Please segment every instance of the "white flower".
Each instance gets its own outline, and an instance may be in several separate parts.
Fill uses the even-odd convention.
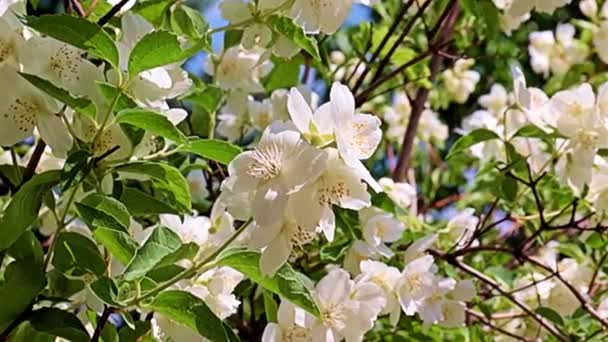
[[[233,142],[238,140],[242,136],[246,134],[249,128],[247,126],[249,121],[248,112],[248,105],[249,97],[247,93],[240,91],[233,91],[228,94],[225,105],[223,106],[218,115],[218,119],[217,132],[222,136]]]
[[[508,36],[510,36],[512,32],[520,27],[522,23],[523,23],[530,19],[530,14],[526,13],[520,16],[513,16],[508,13],[501,13],[500,18],[499,16],[501,30]]]
[[[196,279],[190,287],[186,288],[186,291],[190,292],[203,300],[209,307],[220,319],[224,319],[233,314],[237,311],[240,302],[233,293],[234,289],[244,278],[242,274],[229,267],[218,267],[205,272]]]
[[[437,279],[434,294],[425,299],[419,310],[419,314],[422,318],[425,325],[429,325],[438,323],[443,326],[448,327],[456,327],[463,326],[465,322],[465,301],[469,301],[474,298],[475,290],[471,281],[469,280],[458,283],[452,279],[445,278],[443,279]]]
[[[36,126],[40,135],[49,146],[53,149],[53,153],[59,156],[65,156],[72,145],[72,138],[59,114],[60,109],[56,101],[41,92],[27,81],[17,74],[15,70],[6,65],[0,67],[0,78],[5,86],[0,95],[0,146],[10,146],[32,135]]]
[[[237,156],[228,167],[230,176],[226,181],[225,186],[235,192],[254,192],[253,213],[256,223],[263,227],[276,225],[281,222],[286,208],[288,195],[300,190],[306,185],[314,181],[320,176],[326,165],[327,156],[324,152],[313,147],[303,140],[298,132],[290,129],[279,123],[275,123],[265,130],[255,150],[244,152]]]
[[[202,216],[197,217],[189,216],[185,216],[183,222],[182,222],[180,217],[176,215],[162,214],[160,217],[160,223],[176,233],[184,243],[193,243],[199,246],[204,245],[207,241],[211,224],[209,218]]]
[[[286,213],[285,217],[277,224],[262,226],[257,224],[251,233],[249,244],[250,247],[256,249],[264,248],[260,260],[260,267],[263,273],[270,276],[274,274],[280,267],[286,263],[294,248],[303,246],[314,240],[317,236],[317,232],[314,227],[308,227],[301,225],[293,218],[291,214]]]
[[[25,40],[22,34],[17,31],[19,30],[14,28],[6,17],[0,17],[0,66],[9,65],[18,70],[19,66],[19,58],[20,52],[23,47]],[[40,63],[40,60],[34,60],[27,60],[30,62],[36,62]],[[2,8],[0,4],[0,12]]]
[[[608,63],[608,21],[604,20],[599,26],[595,33],[593,37],[593,42],[595,50],[600,58],[604,63]],[[607,6],[603,6],[607,8]]]
[[[287,106],[290,117],[294,124],[302,134],[304,138],[312,144],[318,146],[324,146],[334,141],[334,124],[331,112],[332,109],[329,103],[323,105],[313,112],[309,103],[297,88],[292,88],[288,96]]]
[[[385,304],[381,289],[376,285],[370,282],[366,282],[355,284],[347,272],[341,269],[332,269],[317,285],[314,292],[321,313],[322,321],[313,327],[313,341],[337,341],[344,337],[347,342],[361,341],[365,333],[372,328],[377,316]]]
[[[597,309],[598,315],[603,318],[608,318],[608,297],[605,297],[600,303]]]
[[[594,92],[590,85],[586,83],[575,88],[558,92],[551,99],[550,104],[554,112],[558,113],[557,130],[570,139],[569,144],[571,151],[567,156],[565,175],[570,186],[577,191],[581,189],[584,184],[588,184],[591,180],[593,160],[598,149],[608,147],[608,130],[603,118],[599,114]]]
[[[559,24],[556,28],[555,35],[550,31],[532,32],[530,35],[530,44],[528,49],[530,54],[532,67],[535,72],[548,76],[550,72],[559,75],[563,75],[569,70],[572,65],[583,62],[587,55],[587,47],[574,39],[575,31],[575,27],[569,24]]]
[[[355,280],[357,282],[372,282],[378,286],[382,291],[386,304],[380,314],[390,314],[390,318],[391,324],[395,325],[399,320],[401,309],[395,290],[398,281],[401,275],[400,271],[396,268],[377,261],[365,260],[360,263],[361,273]]]
[[[272,65],[270,62],[262,60],[262,54],[256,50],[252,50],[248,51],[239,46],[234,46],[225,51],[218,57],[210,56],[205,70],[210,74],[214,76],[216,81],[221,88],[225,90],[241,90],[251,93],[265,90],[260,82],[260,78],[265,76],[269,72]],[[219,59],[216,62],[215,58]]]
[[[435,234],[431,234],[417,240],[410,245],[406,250],[404,254],[404,261],[406,264],[425,255],[425,253],[436,241],[438,236]]]
[[[381,140],[382,136],[382,132],[380,128],[381,122],[377,117],[369,114],[361,114],[355,113],[355,103],[354,96],[346,86],[336,82],[332,86],[330,96],[331,113],[334,121],[334,132],[337,145],[339,151],[346,164],[355,169],[366,182],[377,192],[381,192],[381,188],[360,160],[368,159],[372,156]]]
[[[594,18],[597,16],[598,8],[597,0],[581,0],[579,4],[579,8],[583,14],[589,18]]]
[[[333,241],[335,228],[335,217],[332,209],[333,205],[348,209],[357,210],[371,206],[371,197],[367,190],[365,183],[361,182],[361,177],[343,162],[339,157],[337,150],[330,148],[326,149],[328,158],[325,170],[315,182],[305,187],[291,196],[296,209],[294,213],[297,222],[310,227],[318,226],[329,241]]]
[[[273,105],[271,99],[265,99],[262,101],[257,101],[249,98],[248,105],[248,112],[252,123],[255,128],[262,131],[268,127],[271,123],[278,119],[273,117]]]
[[[513,0],[511,5],[508,10],[511,15],[515,16],[519,16],[531,11],[535,8],[538,12],[547,13],[552,13],[556,9],[565,5],[571,2],[571,0]]]
[[[376,249],[373,248],[366,243],[360,240],[355,240],[352,245],[346,253],[344,260],[344,268],[353,275],[357,275],[361,273],[360,267],[361,261],[369,260],[378,254]]]
[[[293,305],[289,301],[282,300],[277,312],[277,323],[268,323],[264,331],[262,338],[262,342],[299,342],[312,341],[312,333],[311,328],[315,318],[302,309]]]
[[[102,70],[86,59],[82,57],[84,51],[51,38],[44,38],[36,36],[29,40],[21,50],[19,58],[23,65],[23,72],[41,77],[70,92],[77,95],[87,96],[88,98],[99,99],[100,94],[97,89],[96,82],[105,80]]]
[[[471,208],[466,208],[461,212],[450,220],[446,228],[448,230],[450,237],[456,241],[456,245],[460,248],[466,247],[471,241],[475,232],[476,227],[479,222],[479,217],[474,216],[475,210]]]
[[[480,78],[480,74],[476,71],[469,69],[474,65],[475,61],[472,59],[458,59],[454,65],[454,67],[443,72],[443,77],[445,84],[446,90],[453,98],[458,103],[462,103],[466,102],[470,95],[474,90]]]
[[[362,231],[364,240],[371,246],[377,249],[380,254],[386,257],[392,257],[394,254],[389,247],[384,244],[387,242],[394,242],[401,238],[402,234],[405,229],[404,225],[390,214],[382,212],[375,214],[366,220],[361,220],[363,225]]]
[[[594,161],[595,165],[593,172],[592,180],[589,186],[589,194],[588,199],[594,203],[594,209],[599,212],[608,212],[608,162],[603,158],[596,156]]]
[[[232,23],[238,23],[242,22],[251,18],[251,13],[249,9],[249,1],[237,0],[224,0],[219,3],[219,7],[221,14],[223,18]]]
[[[435,290],[435,272],[436,268],[433,257],[429,255],[425,255],[406,264],[399,280],[396,286],[396,290],[402,308],[405,314],[411,316],[418,312],[419,308],[424,304],[424,300],[432,295]]]
[[[481,106],[487,109],[494,114],[498,116],[502,115],[508,106],[509,104],[509,95],[505,88],[501,84],[495,83],[497,84],[492,85],[490,93],[480,96],[478,101]]]
[[[511,72],[513,80],[514,98],[515,102],[524,113],[529,121],[546,132],[550,132],[550,127],[556,127],[556,117],[550,109],[549,100],[548,96],[541,90],[537,88],[527,87],[524,73],[518,65],[515,64],[511,66]]]
[[[564,280],[571,284],[579,293],[587,294],[590,282],[593,276],[594,270],[584,264],[580,264],[572,258],[567,258],[560,260],[557,268]],[[581,303],[568,287],[562,281],[556,281],[554,286],[547,301],[547,306],[553,309],[560,314],[566,316],[572,315],[581,305]]]
[[[395,182],[390,178],[384,177],[378,181],[383,190],[389,197],[393,201],[400,207],[406,209],[410,207],[410,205],[416,201],[416,189],[406,182]]]
[[[296,22],[303,26],[306,33],[317,33],[321,32],[327,34],[331,34],[335,33],[345,20],[350,12],[354,0],[317,0],[313,1],[307,0],[296,0],[291,10],[291,15],[295,18]]]
[[[188,172],[187,179],[192,199],[193,202],[198,203],[202,202],[209,196],[209,192],[207,188],[207,181],[202,170],[199,169]]]

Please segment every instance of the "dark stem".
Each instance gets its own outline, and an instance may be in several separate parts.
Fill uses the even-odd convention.
[[[103,17],[99,19],[98,24],[100,26],[102,26],[109,22],[122,8],[122,7],[126,5],[129,0],[121,0],[121,1],[112,7]]]
[[[113,310],[111,307],[105,306],[102,314],[100,318],[97,322],[97,325],[92,337],[91,338],[90,342],[98,342],[101,335],[102,331],[110,316]]]
[[[37,143],[30,159],[23,174],[22,183],[16,188],[19,188],[33,177],[35,174],[36,169],[47,145],[42,139],[39,139]]]

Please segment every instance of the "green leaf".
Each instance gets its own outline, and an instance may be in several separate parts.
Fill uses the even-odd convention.
[[[482,142],[494,139],[500,139],[498,135],[494,132],[490,130],[486,129],[476,129],[468,134],[461,137],[455,142],[451,148],[449,153],[446,159],[448,159],[459,153],[463,152],[470,147]]]
[[[135,329],[131,329],[130,327],[124,327],[119,330],[119,342],[141,342],[148,341],[140,337],[147,334],[151,330],[151,325],[149,321],[144,322],[140,321],[135,321]]]
[[[45,15],[38,17],[30,17],[27,22],[27,25],[42,33],[58,40],[82,49],[110,63],[113,67],[118,68],[119,56],[118,50],[109,34],[100,26],[83,18],[66,15]]]
[[[164,214],[179,214],[177,211],[163,202],[138,189],[128,187],[123,189],[120,200],[127,208],[130,214],[134,216],[142,216]]]
[[[62,172],[61,177],[61,182],[63,183],[62,190],[65,191],[74,183],[78,184],[89,174],[91,166],[88,159],[92,156],[90,152],[84,150],[80,150],[73,153],[69,155],[65,162]]]
[[[105,277],[101,277],[94,282],[89,285],[90,288],[94,295],[105,304],[115,307],[122,307],[123,305],[117,298],[119,293],[118,289],[116,285],[112,279],[104,276]]]
[[[224,92],[221,88],[211,85],[206,85],[201,88],[195,88],[180,97],[180,100],[190,102],[202,108],[208,113],[215,113],[219,108],[221,104],[224,97]]]
[[[551,137],[551,135],[547,133],[538,127],[532,124],[528,124],[517,130],[517,132],[512,136],[517,137],[538,138],[543,139],[547,139]]]
[[[154,231],[150,237],[145,242],[142,247],[138,249],[135,255],[128,265],[123,273],[123,277],[127,280],[133,280],[142,277],[157,265],[166,257],[178,251],[182,245],[180,238],[175,232],[163,226],[159,226]]]
[[[199,11],[181,4],[173,8],[170,18],[171,29],[172,28],[174,32],[180,35],[186,36],[194,40],[207,39],[207,32],[209,28],[209,25],[201,15]]]
[[[238,147],[225,141],[210,139],[198,139],[194,140],[191,140],[189,144],[181,149],[182,151],[191,152],[209,160],[213,160],[225,165],[229,164],[242,150]]]
[[[274,67],[268,75],[263,81],[265,90],[269,93],[277,89],[290,88],[298,85],[300,80],[300,73],[301,59],[294,58],[291,60],[283,60],[277,59],[273,61]]]
[[[267,19],[266,23],[273,31],[286,37],[296,44],[296,45],[310,54],[315,60],[319,61],[321,60],[316,40],[313,38],[306,35],[302,27],[294,23],[293,19],[285,16],[273,15]]]
[[[145,130],[157,136],[160,136],[178,143],[185,143],[186,139],[183,133],[178,130],[167,118],[166,116],[153,111],[142,109],[126,109],[120,112],[119,112],[115,119],[116,123],[123,124],[128,124]]]
[[[113,85],[109,83],[103,82],[96,82],[97,86],[105,100],[109,104],[113,101],[117,94],[120,90]],[[138,107],[137,103],[126,94],[121,92],[114,108],[114,112],[119,112],[125,109],[137,108]]]
[[[541,316],[546,318],[559,326],[563,326],[564,324],[563,317],[562,319],[561,315],[552,309],[547,307],[540,307],[535,310],[535,313]]]
[[[91,240],[81,234],[73,232],[62,232],[57,238],[56,246],[52,263],[55,267],[66,275],[81,276],[87,273],[91,273],[95,275],[100,276],[104,274],[106,269],[103,257],[101,255],[96,244]]]
[[[46,333],[55,336],[64,338],[70,341],[77,342],[81,341],[85,342],[89,341],[89,336],[85,328],[77,317],[73,314],[66,311],[55,308],[41,308],[41,309],[34,311],[29,317],[30,324],[36,331]]]
[[[56,337],[48,334],[37,332],[27,320],[17,327],[9,337],[7,341],[17,341],[40,342],[56,342]]]
[[[34,233],[30,231],[26,231],[7,251],[7,255],[11,257],[16,260],[28,259],[37,265],[42,266],[43,264],[44,253],[41,244],[39,240]]]
[[[274,276],[268,277],[263,274],[259,267],[261,254],[257,252],[241,249],[230,249],[219,256],[217,261],[218,265],[229,266],[242,273],[247,277],[265,289],[282,297],[295,305],[300,307],[317,317],[320,315],[319,310],[310,292],[300,280],[300,275],[287,264],[283,265]]]
[[[263,296],[265,312],[266,318],[268,322],[278,322],[277,316],[278,306],[273,297],[272,293],[266,290],[263,290]]]
[[[124,204],[111,197],[100,194],[91,194],[76,204],[80,216],[91,229],[93,231],[99,227],[111,229],[118,231],[129,232],[130,220],[130,216],[128,211]]]
[[[507,176],[503,176],[499,184],[499,189],[500,197],[510,202],[516,201],[517,196],[519,183],[513,178]]]
[[[0,251],[5,250],[18,240],[19,238],[26,230],[37,218],[44,194],[53,186],[59,183],[60,179],[61,171],[55,170],[43,173],[36,176],[23,185],[19,191],[14,195],[10,203],[4,212],[0,225]]]
[[[83,97],[76,97],[72,95],[67,91],[54,85],[50,82],[37,76],[23,73],[19,74],[37,88],[47,94],[71,108],[75,111],[83,114],[92,118],[95,118],[97,109],[94,103],[90,100]]]
[[[141,16],[151,23],[157,27],[161,27],[166,16],[168,10],[170,6],[174,4],[178,0],[149,0],[139,2],[133,7],[132,11],[137,14]]]
[[[29,258],[12,262],[6,268],[4,272],[4,281],[0,283],[0,297],[2,302],[0,306],[0,331],[5,331],[7,327],[25,311],[27,310],[34,299],[44,288],[46,284],[45,274],[41,267]]]
[[[201,299],[188,292],[171,290],[160,293],[148,306],[149,309],[196,331],[201,335],[213,341],[230,341],[230,340],[221,320],[217,317]]]
[[[94,238],[106,248],[110,251],[112,255],[118,259],[123,265],[127,265],[133,257],[139,247],[138,243],[128,234],[122,231],[99,227],[93,231]]]
[[[131,52],[128,61],[128,67],[129,75],[132,77],[143,71],[170,64],[181,62],[198,52],[202,49],[210,51],[207,40],[203,39],[190,48],[184,49],[177,36],[166,31],[155,31],[146,35],[139,40]]]
[[[154,187],[161,192],[168,199],[164,202],[175,209],[180,213],[189,213],[191,210],[191,197],[188,183],[180,171],[173,167],[164,163],[144,162],[134,162],[115,167],[115,171],[125,177],[140,180],[148,178],[152,180]]]

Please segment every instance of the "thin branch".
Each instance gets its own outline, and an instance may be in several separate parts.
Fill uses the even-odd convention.
[[[22,185],[31,179],[35,174],[36,169],[38,165],[46,147],[46,143],[40,138],[37,143],[30,159],[23,174],[21,185],[18,186],[16,190]]]
[[[99,20],[97,23],[99,26],[103,26],[111,20],[130,0],[121,0],[120,2],[115,5],[101,18]]]
[[[105,306],[102,314],[100,318],[97,322],[97,325],[92,337],[91,338],[90,342],[98,342],[101,335],[102,331],[110,316],[113,310],[111,307]]]
[[[456,258],[449,255],[442,254],[437,252],[432,253],[441,257],[449,263],[470,275],[476,278],[498,292],[503,296],[521,309],[531,318],[553,335],[560,341],[568,341],[568,339],[550,322],[532,311],[526,304],[519,301],[512,295],[506,291],[492,279],[483,273],[468,265],[463,263]]]
[[[476,318],[476,320],[493,330],[497,331],[503,334],[513,338],[519,341],[532,341],[522,336],[509,332],[509,331],[497,326],[488,320],[486,320],[484,316],[472,310],[468,309],[467,308],[467,313],[472,316]]]
[[[402,181],[406,175],[407,169],[409,169],[410,158],[413,150],[413,146],[419,122],[424,111],[430,90],[426,88],[420,88],[416,96],[403,140],[401,153],[398,160],[397,167],[393,175],[394,181]],[[445,17],[445,22],[431,45],[436,46],[450,41],[453,34],[456,21],[459,15],[460,10],[458,2],[453,2],[446,10],[450,13]],[[444,57],[436,53],[431,60],[431,74],[429,78],[431,82],[435,80]]]

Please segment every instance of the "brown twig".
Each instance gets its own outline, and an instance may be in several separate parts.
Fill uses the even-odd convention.
[[[101,18],[99,20],[97,23],[100,26],[102,26],[109,22],[128,2],[130,0],[121,0],[120,2],[115,5]]]
[[[399,181],[403,180],[409,167],[410,159],[417,130],[420,119],[425,108],[426,103],[430,90],[426,88],[420,88],[417,93],[416,98],[412,107],[412,112],[410,116],[403,140],[401,153],[398,160],[397,167],[393,175],[394,180]],[[435,27],[439,27],[440,23],[443,22],[437,34],[432,40],[431,46],[438,46],[450,41],[453,34],[456,21],[459,15],[460,9],[458,2],[452,2],[446,10],[445,20],[438,23]],[[444,58],[441,54],[436,53],[432,55],[431,64],[431,74],[429,78],[431,82],[435,80],[439,71],[440,66]]]
[[[101,335],[102,331],[110,316],[110,315],[113,311],[112,307],[105,306],[102,314],[100,318],[97,322],[97,324],[94,332],[92,337],[91,338],[90,342],[98,342]]]
[[[497,326],[488,320],[486,320],[484,316],[472,310],[468,309],[467,308],[467,313],[472,316],[478,321],[489,328],[493,330],[495,330],[505,335],[513,338],[519,341],[531,341],[531,340],[519,335],[517,335],[506,330],[498,326]]]
[[[28,181],[35,175],[37,167],[44,152],[47,145],[44,141],[40,138],[37,143],[23,174],[21,185],[19,185],[15,191]]]

